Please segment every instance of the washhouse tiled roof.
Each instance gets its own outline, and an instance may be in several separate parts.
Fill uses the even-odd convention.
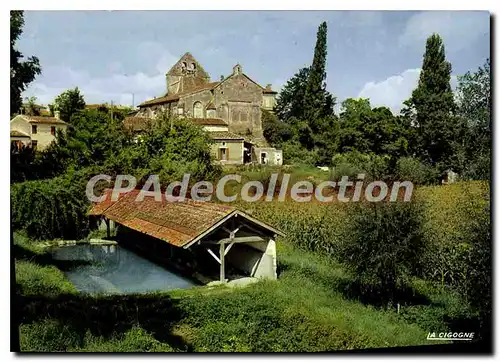
[[[161,201],[157,201],[152,197],[145,197],[143,201],[135,201],[140,190],[134,190],[119,197],[117,201],[111,201],[111,188],[104,191],[106,197],[105,201],[94,204],[88,215],[103,216],[133,230],[149,235],[178,247],[188,247],[212,232],[233,216],[238,216],[264,229],[269,233],[283,235],[280,231],[230,206],[208,202],[195,201],[186,197],[184,201],[173,202],[167,201],[164,197]]]

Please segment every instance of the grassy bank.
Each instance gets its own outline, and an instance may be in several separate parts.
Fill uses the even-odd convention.
[[[16,264],[24,266],[17,268],[19,299],[18,307],[21,318],[21,350],[26,351],[261,351],[315,351],[426,344],[426,331],[414,323],[408,323],[395,312],[373,307],[345,297],[343,290],[348,278],[339,265],[312,252],[305,253],[284,243],[279,243],[280,279],[276,281],[261,282],[243,289],[213,288],[202,287],[165,293],[119,296],[86,296],[75,293],[69,283],[55,266],[40,265],[26,259],[19,259]],[[26,273],[25,268],[35,268],[39,273]]]
[[[191,289],[141,295],[91,296],[78,294],[61,272],[73,266],[53,260],[41,245],[19,234],[15,234],[15,244],[18,309],[21,327],[21,350],[27,351],[319,351],[423,345],[431,343],[425,339],[429,331],[478,331],[478,316],[461,291],[460,278],[447,265],[469,255],[462,245],[468,243],[467,227],[472,215],[484,218],[488,186],[483,183],[461,183],[449,186],[417,188],[415,197],[426,200],[424,232],[427,247],[422,256],[424,261],[429,260],[428,267],[407,281],[404,289],[398,291],[398,305],[381,303],[376,294],[361,291],[355,277],[339,259],[337,251],[347,237],[353,210],[349,204],[328,204],[267,202],[239,205],[253,215],[278,227],[287,233],[287,238],[277,240],[279,280],[263,281],[241,289],[221,287],[196,287]],[[445,270],[449,273],[442,278],[438,270]],[[466,260],[458,268],[467,267]],[[441,259],[430,259],[434,255]]]

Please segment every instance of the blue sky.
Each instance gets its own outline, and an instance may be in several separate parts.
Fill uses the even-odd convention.
[[[81,89],[88,104],[110,102],[131,105],[134,93],[135,104],[166,92],[165,74],[184,52],[190,51],[215,81],[231,72],[233,65],[240,63],[245,73],[263,86],[270,82],[277,91],[299,68],[311,64],[318,25],[327,20],[328,29],[327,88],[341,101],[350,97],[369,97],[373,105],[385,105],[397,112],[416,84],[424,50],[426,37],[437,31],[444,39],[448,59],[452,64],[455,84],[457,75],[476,69],[490,56],[490,14],[486,12],[456,11],[429,11],[425,12],[393,11],[112,11],[26,11],[25,16],[25,29],[16,46],[26,55],[37,55],[41,61],[42,72],[22,96],[36,96],[41,104],[48,104],[62,91],[77,86]]]

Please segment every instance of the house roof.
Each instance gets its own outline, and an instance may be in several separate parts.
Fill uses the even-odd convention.
[[[133,131],[144,131],[153,120],[151,118],[143,117],[131,116],[127,116],[123,121],[123,125],[127,128],[132,130]]]
[[[22,117],[26,119],[29,122],[33,124],[55,124],[68,125],[67,123],[59,119],[54,117],[36,116],[32,116],[22,115]]]
[[[216,125],[227,126],[227,124],[224,120],[217,118],[190,118],[189,120],[192,122],[196,124],[203,125]]]
[[[10,132],[10,136],[13,137],[23,137],[30,138],[30,136],[29,135],[17,130],[11,130]]]
[[[227,131],[212,131],[214,132],[209,132],[209,135],[212,139],[217,140],[244,140],[244,137],[241,136],[237,134]]]
[[[212,83],[207,83],[197,86],[186,91],[182,92],[176,94],[168,95],[143,102],[137,107],[142,107],[154,105],[159,104],[170,103],[168,102],[179,101],[180,97],[188,95],[204,90],[209,89],[213,89],[220,82],[210,82]]]
[[[265,94],[277,94],[277,92],[271,89],[264,89],[263,92]]]
[[[135,201],[140,191],[134,190],[119,197],[117,201],[111,201],[111,189],[104,190],[106,201],[94,204],[88,215],[103,216],[131,229],[165,241],[179,247],[189,247],[194,242],[202,238],[227,219],[237,214],[242,216],[274,233],[282,235],[279,231],[266,224],[260,222],[230,206],[207,202],[196,201],[187,198],[183,201],[175,202],[167,201],[164,197],[161,201],[157,201],[152,197],[145,197],[143,201]]]

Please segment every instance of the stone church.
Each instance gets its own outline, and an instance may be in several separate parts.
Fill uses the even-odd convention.
[[[271,89],[271,85],[263,87],[254,81],[242,71],[242,66],[238,64],[233,67],[231,74],[226,77],[222,76],[219,81],[212,82],[209,75],[190,53],[186,53],[180,59],[166,74],[166,95],[146,101],[139,105],[139,109],[136,115],[125,120],[125,124],[136,131],[140,131],[140,125],[144,123],[144,119],[153,118],[159,114],[165,112],[167,116],[185,118],[204,127],[214,141],[212,148],[215,158],[222,164],[240,164],[252,162],[262,164],[282,165],[282,152],[268,146],[263,136],[262,117],[262,109],[272,111],[276,103],[276,92]]]

